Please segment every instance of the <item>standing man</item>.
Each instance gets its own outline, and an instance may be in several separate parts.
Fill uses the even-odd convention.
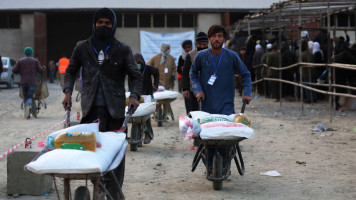
[[[138,69],[129,46],[116,40],[114,36],[116,29],[116,15],[111,9],[103,8],[96,11],[94,15],[93,26],[93,34],[89,39],[78,42],[74,50],[65,74],[65,90],[64,88],[65,97],[62,103],[65,108],[72,106],[71,97],[77,74],[82,66],[82,89],[81,104],[83,115],[81,123],[91,123],[98,119],[100,120],[99,131],[103,132],[117,130],[122,126],[125,114],[125,76],[128,75],[132,81],[132,86],[131,94],[129,98],[129,106],[133,106],[135,111],[139,104],[139,100],[142,88],[142,75]],[[124,179],[125,157],[122,162],[114,171],[121,187]],[[105,181],[106,187],[112,196],[115,198],[119,197],[118,191],[112,179]]]
[[[237,73],[242,77],[243,91],[242,101],[251,102],[251,79],[250,74],[246,67],[235,52],[221,47],[227,37],[227,33],[224,27],[219,25],[213,25],[209,28],[208,37],[211,44],[212,48],[207,49],[199,52],[196,57],[190,71],[190,77],[195,95],[198,101],[203,99],[203,103],[202,107],[203,111],[213,114],[222,114],[229,115],[235,113],[234,108],[234,99],[235,95],[234,82],[234,74]],[[200,71],[200,76],[197,75]]]
[[[178,92],[182,93],[182,70],[184,63],[186,59],[187,54],[192,50],[192,41],[190,40],[186,40],[182,42],[182,46],[181,55],[178,60],[177,72],[178,86]]]
[[[223,48],[222,47],[227,37],[227,33],[224,27],[219,25],[213,25],[209,28],[208,37],[212,48],[211,48],[198,52],[190,71],[190,78],[194,92],[198,101],[202,100],[202,111],[203,111],[213,114],[222,114],[229,115],[235,113],[234,107],[235,89],[235,83],[234,74],[237,73],[242,77],[243,93],[242,100],[248,103],[251,101],[251,80],[250,73],[244,64],[240,59],[236,52]],[[208,167],[212,167],[212,158],[214,154],[214,148],[209,148],[208,150],[209,160]],[[223,157],[226,161],[226,148],[220,149],[219,147],[219,151]]]
[[[278,46],[276,43],[272,45],[272,52],[268,54],[267,61],[268,70],[267,75],[269,78],[273,78],[278,79],[279,77],[279,72],[276,70],[270,69],[270,67],[280,68],[279,61],[279,57]],[[269,81],[269,89],[268,89],[271,93],[271,98],[273,98],[276,100],[273,102],[279,102],[280,100],[280,93],[279,82],[277,81]]]
[[[56,72],[56,66],[54,61],[52,60],[50,60],[48,64],[49,74],[50,83],[54,83],[55,74]]]
[[[208,39],[207,35],[203,32],[199,32],[196,37],[196,48],[188,53],[186,57],[182,71],[182,81],[183,95],[185,102],[186,111],[187,115],[192,111],[197,111],[199,108],[199,106],[195,96],[192,90],[190,81],[189,74],[191,67],[191,66],[194,61],[196,54],[200,51],[208,48]]]
[[[60,84],[63,91],[64,88],[64,79],[66,70],[69,64],[69,59],[65,57],[67,56],[64,53],[60,59],[59,58],[58,66],[58,70],[60,78]]]
[[[31,118],[30,117],[30,109],[32,104],[32,100],[36,89],[36,81],[37,73],[42,73],[45,71],[45,67],[42,67],[37,59],[32,57],[33,53],[33,49],[31,47],[27,47],[24,49],[24,53],[26,56],[17,61],[13,69],[13,73],[18,74],[20,74],[21,78],[20,84],[21,84],[22,91],[24,96],[24,102],[25,108],[24,117],[27,119]]]
[[[160,47],[161,52],[153,56],[146,64],[151,65],[155,67],[159,70],[160,79],[159,81],[159,85],[164,86],[166,90],[172,89],[173,91],[174,87],[174,83],[176,76],[176,65],[174,59],[174,58],[170,53],[170,44],[166,43],[162,43]]]

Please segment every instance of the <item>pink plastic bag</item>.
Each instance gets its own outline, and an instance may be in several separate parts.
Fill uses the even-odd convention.
[[[194,120],[190,118],[183,115],[181,115],[179,119],[179,128],[181,132],[185,138],[185,139],[189,139],[189,140],[193,138],[198,136],[201,130],[200,124],[198,123]]]

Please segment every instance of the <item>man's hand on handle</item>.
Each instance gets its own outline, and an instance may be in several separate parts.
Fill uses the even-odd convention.
[[[139,101],[134,97],[130,96],[132,97],[129,97],[129,100],[128,105],[130,109],[131,105],[135,106],[134,107],[133,112],[134,113],[139,105]]]
[[[205,95],[203,91],[201,91],[197,93],[196,98],[198,102],[201,100],[205,100]]]
[[[246,101],[247,103],[248,105],[249,103],[252,99],[250,96],[243,96],[242,99],[242,101]]]
[[[71,93],[67,92],[66,94],[65,92],[65,96],[62,102],[64,109],[66,110],[67,108],[71,108],[72,106]]]
[[[183,96],[185,99],[189,99],[189,90],[185,90],[184,92],[183,90]]]

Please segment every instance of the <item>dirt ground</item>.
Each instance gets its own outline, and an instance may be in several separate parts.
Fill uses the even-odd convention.
[[[176,120],[163,123],[163,127],[157,127],[157,122],[152,120],[155,137],[151,144],[144,145],[136,152],[126,151],[126,173],[123,189],[126,199],[240,199],[336,199],[356,199],[356,111],[333,112],[333,120],[330,124],[328,105],[328,101],[320,101],[314,105],[304,105],[304,114],[301,115],[300,103],[291,101],[283,102],[282,107],[272,100],[257,96],[246,109],[246,113],[251,121],[256,136],[252,139],[245,140],[240,143],[245,164],[246,172],[244,176],[239,175],[233,162],[231,176],[224,183],[223,189],[219,191],[214,191],[211,182],[206,179],[204,165],[200,162],[195,172],[191,172],[191,164],[195,151],[191,149],[192,141],[184,140],[178,129],[178,116],[185,113],[183,97],[179,97],[172,105]],[[17,144],[29,137],[33,137],[63,120],[65,114],[61,104],[63,95],[58,84],[48,84],[50,96],[46,99],[47,109],[42,108],[37,119],[24,120],[23,112],[20,108],[21,100],[18,96],[18,88],[6,89],[2,86],[0,92],[0,124],[1,130],[0,153]],[[6,190],[7,180],[6,166],[7,158],[0,160],[0,199],[8,199]],[[16,199],[57,199],[54,189],[48,196],[33,196],[19,195]],[[335,131],[317,132],[311,131],[319,121]],[[263,176],[259,173],[275,169],[282,175],[279,177]],[[235,111],[241,110],[241,100],[237,97]],[[76,180],[72,185],[72,192],[76,186],[86,184]],[[62,180],[57,179],[60,192],[63,192]],[[32,142],[45,141],[47,134]],[[79,110],[79,104],[75,103],[73,113]]]

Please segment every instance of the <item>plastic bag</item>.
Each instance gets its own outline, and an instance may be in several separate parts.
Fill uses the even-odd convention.
[[[194,120],[190,118],[183,115],[181,115],[179,119],[179,128],[181,132],[185,138],[190,140],[195,137],[199,136],[199,134],[201,130],[200,124],[198,123]]]
[[[241,123],[247,125],[249,128],[251,125],[251,123],[247,116],[247,115],[244,114],[244,113],[240,113],[236,115],[233,121],[237,123]]]
[[[54,141],[59,134],[66,132],[93,132],[96,134],[97,146],[97,147],[101,147],[101,141],[99,135],[98,136],[99,130],[99,124],[97,123],[92,123],[88,124],[81,124],[69,127],[52,133],[48,136],[46,140],[45,147],[47,150],[51,150],[55,149]]]

